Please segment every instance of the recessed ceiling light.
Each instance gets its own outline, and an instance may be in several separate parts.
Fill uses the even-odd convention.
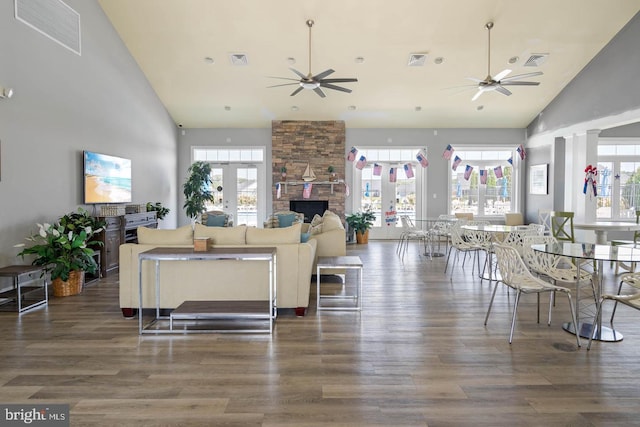
[[[240,53],[230,53],[229,56],[231,64],[235,66],[247,66],[248,64],[248,58],[246,54]]]
[[[214,59],[210,57],[205,57],[204,60],[205,63],[208,64],[212,64],[214,63]]]
[[[519,59],[519,57],[518,56],[514,56],[512,57],[508,60],[509,65],[510,64],[513,64],[517,62]]]
[[[360,56],[355,58],[355,62],[361,64],[359,63],[363,63],[365,59],[363,59],[365,58]]]
[[[355,110],[356,110],[356,106],[355,105],[351,105],[347,107],[349,111],[350,110],[352,111]]]
[[[224,106],[224,108],[226,111],[230,111],[231,109],[231,107],[229,106]]]
[[[440,65],[438,64],[442,64],[444,62],[444,58],[442,57],[438,57],[434,59],[434,63]]]
[[[419,67],[424,66],[427,56],[426,54],[412,53],[414,54],[410,54],[409,58],[408,63],[407,65],[411,67]]]
[[[291,111],[299,111],[299,107],[294,105],[294,106],[291,107]]]
[[[416,110],[417,112],[422,110],[422,107],[420,106],[416,106],[415,108],[415,112]]]
[[[480,111],[484,109],[484,106],[482,105],[480,105],[476,107],[477,111]]]
[[[296,59],[293,57],[288,57],[286,60],[288,64],[293,65],[296,63]]]

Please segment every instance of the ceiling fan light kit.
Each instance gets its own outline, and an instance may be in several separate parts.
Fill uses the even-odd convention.
[[[327,97],[321,88],[324,88],[349,93],[353,90],[333,84],[335,83],[344,83],[357,82],[357,78],[325,78],[335,71],[332,69],[328,69],[318,74],[313,75],[311,69],[311,30],[314,24],[313,20],[309,19],[305,22],[309,29],[309,70],[307,75],[291,67],[289,69],[297,75],[299,79],[279,77],[273,77],[275,78],[294,81],[294,83],[288,83],[271,86],[269,88],[293,85],[300,86],[294,90],[290,96],[294,96],[303,90],[312,90],[321,97]]]
[[[487,76],[482,80],[474,78],[467,78],[477,83],[478,90],[471,100],[474,101],[480,97],[484,92],[495,91],[507,96],[511,96],[512,92],[503,86],[517,85],[520,86],[537,86],[541,82],[520,81],[521,79],[531,77],[542,75],[542,72],[534,72],[506,77],[513,71],[509,69],[506,69],[497,74],[493,78],[491,75],[491,30],[494,26],[494,22],[488,22],[484,25],[488,32],[488,57]]]

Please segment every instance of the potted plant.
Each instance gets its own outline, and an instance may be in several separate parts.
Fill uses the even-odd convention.
[[[369,210],[366,211],[358,212],[346,216],[346,221],[349,227],[349,230],[355,231],[356,235],[356,240],[358,244],[368,243],[368,239],[369,229],[372,227],[375,220],[375,214]]]
[[[84,272],[95,273],[98,268],[97,262],[94,258],[94,250],[89,246],[101,243],[91,239],[101,228],[94,229],[89,223],[99,226],[100,222],[97,218],[92,217],[86,212],[79,212],[66,215],[54,224],[38,224],[38,233],[25,239],[33,243],[30,247],[26,247],[18,255],[24,258],[25,255],[36,255],[31,264],[43,267],[44,272],[50,273],[54,296],[67,296],[81,293]],[[26,246],[24,243],[16,246]]]
[[[154,204],[150,202],[147,202],[146,207],[147,212],[155,211],[158,220],[162,220],[170,211],[169,209],[165,207],[159,202],[157,202]]]
[[[282,179],[285,179],[287,175],[287,168],[284,166],[283,165],[280,169]]]
[[[185,198],[184,207],[188,216],[195,220],[200,214],[206,210],[206,202],[214,202],[214,196],[211,187],[212,182],[211,175],[211,167],[209,163],[200,161],[194,163],[189,167],[188,171],[190,175],[187,180],[183,185],[183,191]]]
[[[335,169],[331,164],[329,167],[328,165],[327,171],[329,172],[330,176],[329,181],[331,181],[333,182],[337,180],[336,176]]]

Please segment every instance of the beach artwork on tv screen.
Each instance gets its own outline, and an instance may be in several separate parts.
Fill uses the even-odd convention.
[[[123,203],[132,201],[131,184],[131,160],[123,158],[86,151],[84,151],[84,203]]]

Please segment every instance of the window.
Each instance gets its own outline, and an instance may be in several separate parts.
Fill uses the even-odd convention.
[[[598,219],[614,219],[635,220],[635,209],[640,206],[640,145],[637,141],[619,142],[601,140],[598,146],[597,203],[597,211],[596,215]]]
[[[474,146],[474,150],[468,149],[456,150],[451,160],[450,198],[450,214],[470,212],[477,216],[502,216],[506,213],[513,212],[516,200],[514,180],[514,167],[508,160],[514,155],[513,151],[502,149],[483,148],[479,149]],[[462,159],[454,172],[453,167],[456,156]],[[464,178],[468,166],[472,168],[468,178]],[[483,176],[486,172],[486,179],[480,175],[482,170]]]

